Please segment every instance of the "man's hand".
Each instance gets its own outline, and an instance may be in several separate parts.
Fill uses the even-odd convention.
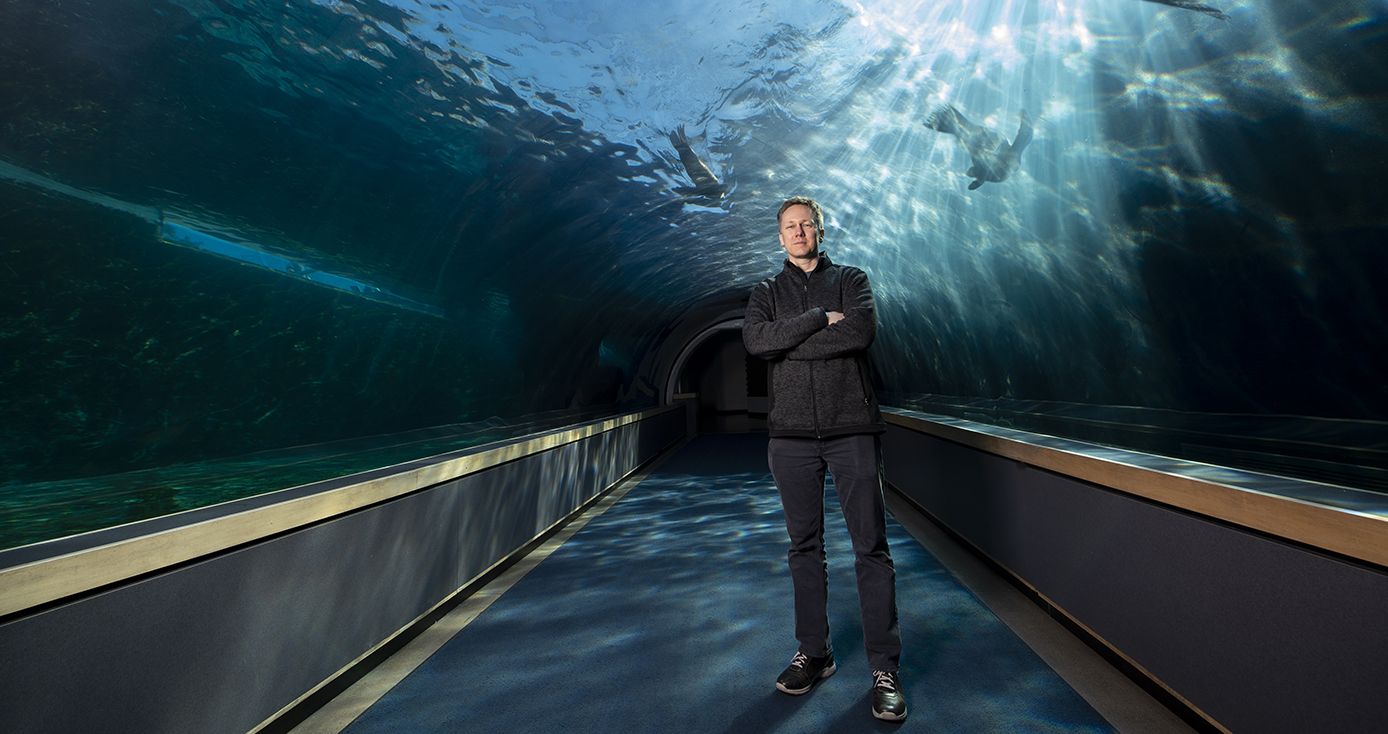
[[[829,311],[825,314],[828,316],[828,324],[831,325],[845,318],[844,314],[842,312],[834,311]]]

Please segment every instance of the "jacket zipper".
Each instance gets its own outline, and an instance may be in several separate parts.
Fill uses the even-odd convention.
[[[868,382],[863,362],[855,356],[854,361],[855,369],[860,379],[860,386],[863,392],[863,402],[865,406],[870,406],[868,386]]]
[[[815,361],[808,361],[809,377],[811,396],[812,422],[814,429],[816,439],[822,438],[818,421],[818,416],[816,396],[815,383],[813,374]],[[802,304],[802,313],[808,309],[808,290],[809,280],[812,274],[806,272],[806,280],[804,288],[804,298]]]

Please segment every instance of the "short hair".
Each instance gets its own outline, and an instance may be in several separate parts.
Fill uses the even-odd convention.
[[[802,205],[808,207],[811,211],[817,231],[817,242],[823,242],[825,232],[823,211],[818,203],[808,197],[796,196],[785,200],[778,210],[777,216],[778,230],[782,215],[790,206]]]

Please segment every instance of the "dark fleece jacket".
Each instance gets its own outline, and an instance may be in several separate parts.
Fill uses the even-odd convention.
[[[782,272],[756,285],[747,306],[743,328],[744,343],[750,354],[770,360],[770,393],[769,434],[774,437],[800,437],[819,438],[886,431],[871,381],[866,351],[874,340],[876,327],[874,300],[866,274],[861,269],[833,264],[821,251],[816,269],[807,275],[787,259]],[[846,318],[829,326],[827,311],[841,311]]]

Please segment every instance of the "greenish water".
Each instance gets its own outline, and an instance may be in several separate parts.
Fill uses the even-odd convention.
[[[482,445],[603,417],[604,412],[562,412],[557,414],[528,416],[514,423],[495,419],[472,425],[445,426],[389,436],[371,437],[207,462],[167,466],[90,479],[0,485],[0,550],[203,507]]]

